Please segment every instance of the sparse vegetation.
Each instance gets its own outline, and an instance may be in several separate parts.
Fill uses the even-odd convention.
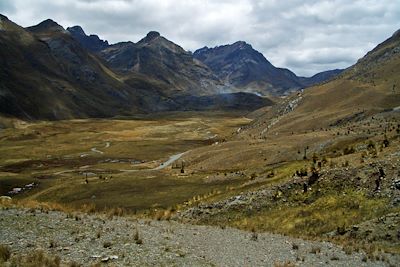
[[[36,266],[57,267],[61,266],[61,261],[60,257],[56,256],[52,256],[47,254],[42,250],[37,250],[31,252],[26,255],[19,255],[15,257],[11,260],[11,266],[38,267]],[[66,266],[77,266],[76,263],[71,262],[71,263]]]
[[[274,267],[295,267],[296,265],[290,261],[286,261],[284,262],[276,262],[274,263]]]
[[[140,245],[143,244],[143,241],[139,234],[139,231],[137,226],[136,226],[134,234],[134,237],[133,237],[136,244]]]
[[[11,252],[9,247],[5,245],[0,245],[0,263],[3,262],[5,262],[9,260],[11,256]]]
[[[105,241],[104,243],[103,241],[103,247],[106,248],[110,248],[112,245],[113,244],[109,241]]]
[[[314,247],[316,246],[312,247],[310,253],[314,254],[318,254],[322,252],[321,251],[320,247]]]

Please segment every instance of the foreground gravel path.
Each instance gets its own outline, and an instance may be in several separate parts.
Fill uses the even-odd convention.
[[[375,261],[363,261],[364,254],[356,253],[349,255],[345,254],[341,248],[326,242],[314,242],[291,238],[279,235],[262,233],[258,235],[255,241],[252,233],[229,228],[223,229],[217,227],[188,225],[175,222],[138,220],[130,218],[116,217],[112,219],[97,215],[69,214],[58,212],[42,212],[38,210],[16,209],[0,209],[0,244],[8,245],[14,253],[24,253],[37,249],[41,249],[50,254],[56,254],[60,256],[63,262],[75,261],[86,266],[101,262],[105,265],[116,266],[275,266],[289,261],[297,266],[389,266],[389,262]],[[135,238],[136,228],[143,243],[139,245]],[[293,248],[293,244],[297,244],[298,248]]]

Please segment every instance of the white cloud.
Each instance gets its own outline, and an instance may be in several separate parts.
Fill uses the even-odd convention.
[[[251,44],[276,66],[289,68],[300,75],[310,75],[323,70],[346,67],[352,64],[373,47],[387,38],[400,27],[400,5],[398,0],[357,0],[353,1],[341,0],[295,0],[287,1],[271,0],[267,1],[257,0],[224,0],[220,1],[206,0],[116,0],[112,1],[100,0],[59,0],[55,1],[45,0],[0,0],[0,11],[17,23],[27,27],[50,17],[65,27],[76,25],[81,25],[87,33],[94,33],[112,43],[130,40],[136,42],[151,30],[157,30],[164,36],[191,51],[204,46],[215,46],[242,40]]]

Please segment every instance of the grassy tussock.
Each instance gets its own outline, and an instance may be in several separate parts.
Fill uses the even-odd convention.
[[[386,201],[377,199],[368,199],[362,192],[349,192],[345,194],[332,194],[321,197],[314,202],[308,205],[284,206],[281,205],[249,217],[240,219],[233,223],[233,226],[248,230],[255,228],[266,231],[271,231],[296,236],[314,236],[316,237],[335,230],[340,227],[353,225],[366,220],[380,216],[385,212]]]
[[[10,259],[11,255],[11,251],[9,247],[4,245],[0,245],[0,263],[5,262],[6,262]]]
[[[19,255],[12,258],[11,263],[12,266],[18,266],[33,267],[40,266],[53,267],[57,267],[61,266],[61,261],[60,257],[56,256],[51,256],[45,253],[41,250],[37,250],[30,253],[26,255]],[[71,266],[75,266],[73,265],[68,265]]]

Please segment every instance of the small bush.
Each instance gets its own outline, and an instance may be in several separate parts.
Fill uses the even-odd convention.
[[[8,246],[2,245],[0,245],[0,262],[7,262],[11,256],[11,252]]]
[[[112,243],[108,241],[107,241],[103,243],[103,247],[106,248],[110,248],[112,245]]]
[[[386,135],[384,137],[383,143],[383,147],[388,147],[390,143]]]
[[[56,248],[57,246],[56,242],[54,240],[50,240],[49,244],[49,248]]]
[[[321,251],[320,247],[312,247],[310,253],[315,254],[317,254],[321,252]]]
[[[369,141],[368,146],[367,144],[367,149],[372,150],[376,148],[375,143],[373,141]]]
[[[137,226],[135,230],[134,237],[135,243],[140,245],[143,244],[143,241],[139,234],[138,228]]]
[[[346,147],[343,151],[344,155],[347,155],[355,153],[355,150],[353,146],[348,146],[350,147]]]
[[[41,250],[36,250],[38,251],[33,251],[26,255],[13,258],[12,262],[12,266],[37,267],[36,266],[56,267],[60,267],[61,261],[60,257],[56,256],[51,256],[46,254]]]
[[[255,229],[256,228],[252,228],[252,234],[250,239],[253,241],[257,241],[258,239],[258,235]]]
[[[292,267],[296,266],[295,264],[290,261],[287,261],[282,263],[280,262],[276,262],[274,263],[274,267]]]

